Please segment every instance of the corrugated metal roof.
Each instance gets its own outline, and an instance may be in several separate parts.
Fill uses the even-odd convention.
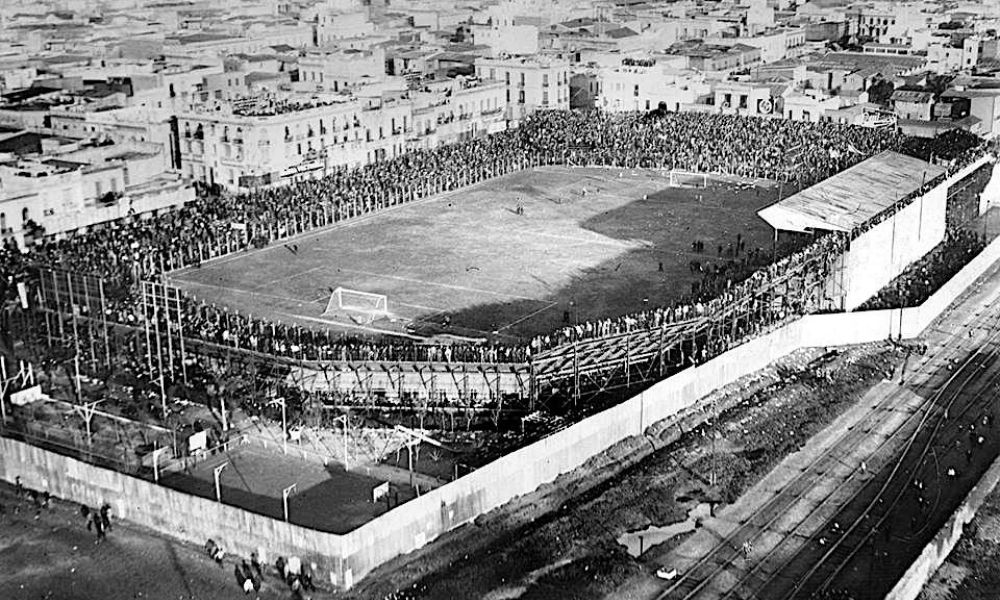
[[[919,159],[891,151],[885,151],[821,182],[759,211],[758,215],[776,229],[787,231],[825,230],[830,231],[849,231],[870,219],[899,199],[920,188],[924,181],[930,180],[944,172],[944,168]]]

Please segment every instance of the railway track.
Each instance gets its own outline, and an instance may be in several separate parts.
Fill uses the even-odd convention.
[[[984,378],[975,378],[976,389],[969,398],[966,393],[968,385],[963,385],[946,404],[928,412],[925,419],[897,461],[890,475],[858,516],[852,519],[842,535],[833,541],[830,548],[781,598],[789,599],[828,589],[868,542],[881,531],[887,520],[895,516],[894,512],[911,488],[910,484],[923,466],[929,453],[936,447],[947,451],[965,430],[963,427],[946,427],[950,423],[961,423],[970,414],[977,420],[985,411],[991,398],[990,392],[1000,379],[1000,370],[995,369]],[[997,366],[997,356],[992,353],[988,366]],[[923,426],[932,422],[931,430],[927,431]],[[927,438],[921,443],[916,443],[923,434]],[[956,405],[965,398],[965,405]]]
[[[844,458],[850,456],[851,450],[870,436],[873,428],[887,418],[887,413],[898,412],[902,403],[900,394],[889,394],[879,401],[874,411],[849,430],[845,432],[771,498],[758,507],[734,529],[723,537],[699,560],[685,571],[657,596],[657,600],[676,599],[691,600],[702,597],[723,598],[746,597],[747,586],[760,589],[760,571],[788,540],[796,537],[808,540],[813,537],[795,533],[802,525],[831,507],[852,500],[854,496],[844,497],[845,486],[839,485],[822,497],[792,529],[790,535],[762,554],[754,556],[754,564],[748,569],[742,548],[745,541],[753,541],[785,517],[789,510],[804,500],[826,476],[827,472],[845,466]],[[996,343],[1000,333],[992,332],[978,349],[968,356],[954,372],[897,425],[882,438],[871,456],[878,456],[888,447],[899,445],[902,438],[907,449],[945,396],[950,404],[980,375],[984,349]],[[925,365],[954,360],[964,352],[967,340],[952,336],[943,348],[930,356]],[[978,332],[992,317],[984,313],[967,320],[963,325]],[[736,571],[735,577],[730,573],[727,589],[720,593],[713,585],[717,577],[728,571]],[[866,475],[859,462],[848,475],[844,484]],[[838,544],[828,552],[828,559],[835,559],[843,544]],[[772,578],[764,574],[765,588]]]

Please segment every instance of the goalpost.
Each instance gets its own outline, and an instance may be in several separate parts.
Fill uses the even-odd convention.
[[[682,187],[707,188],[707,174],[675,170],[669,171],[669,185],[672,187]]]
[[[372,317],[387,314],[387,296],[384,295],[337,287],[332,293],[323,316],[328,316],[350,312],[356,312],[363,313]]]

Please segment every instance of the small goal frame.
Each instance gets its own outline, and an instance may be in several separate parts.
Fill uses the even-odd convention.
[[[708,173],[693,172],[673,169],[669,171],[669,185],[672,187],[690,187],[699,189],[708,187]]]
[[[337,286],[332,292],[323,316],[330,316],[346,312],[355,313],[360,313],[373,316],[388,314],[387,295],[351,289]]]

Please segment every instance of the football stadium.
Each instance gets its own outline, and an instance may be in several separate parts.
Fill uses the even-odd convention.
[[[68,471],[67,490],[88,477],[145,500],[117,510],[141,524],[170,529],[170,518],[200,518],[204,526],[184,537],[209,536],[238,551],[304,556],[336,587],[349,588],[376,567],[559,477],[694,403],[697,399],[797,349],[915,335],[901,309],[920,306],[937,290],[924,270],[924,291],[893,295],[893,287],[916,265],[960,247],[963,260],[934,260],[945,281],[991,243],[979,229],[995,181],[993,146],[963,134],[928,144],[889,129],[710,114],[606,114],[551,111],[533,114],[516,128],[274,188],[219,194],[207,189],[182,209],[40,242],[30,255],[5,254],[23,309],[9,322],[40,356],[60,354],[76,372],[53,377],[85,399],[81,376],[113,382],[100,407],[20,412],[9,465],[80,458]],[[816,316],[856,317],[869,307],[898,311],[875,326],[810,329]],[[28,389],[35,376],[22,367],[17,380]]]

